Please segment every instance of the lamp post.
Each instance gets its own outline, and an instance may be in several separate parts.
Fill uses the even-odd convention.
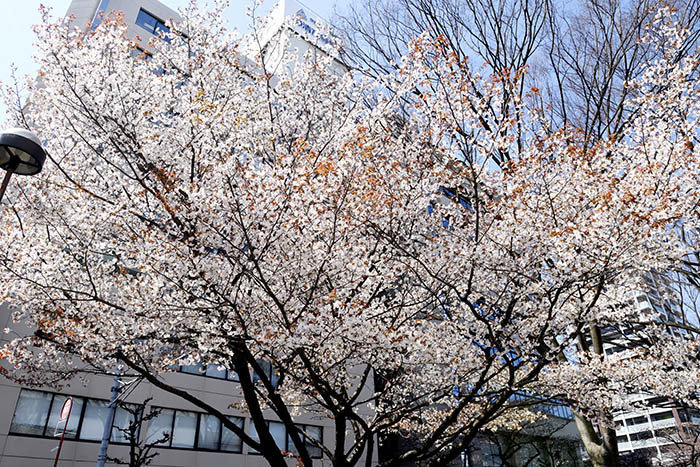
[[[118,403],[117,400],[120,388],[120,375],[119,360],[117,360],[117,371],[114,377],[113,385],[111,389],[111,394],[108,409],[108,415],[104,426],[97,463],[97,467],[104,467],[107,460],[107,453],[110,440]]]
[[[46,159],[46,154],[42,147],[39,138],[28,130],[19,128],[12,128],[4,131],[0,135],[0,166],[6,173],[0,186],[0,200],[1,202],[12,174],[23,175],[35,175],[41,171]]]

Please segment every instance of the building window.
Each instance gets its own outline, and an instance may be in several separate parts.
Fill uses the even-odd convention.
[[[183,373],[192,374],[202,376],[206,376],[218,379],[225,379],[233,381],[238,381],[238,377],[235,371],[229,370],[218,364],[209,364],[205,367],[201,362],[193,365],[186,365],[180,366],[179,371]]]
[[[170,409],[159,409],[159,414],[148,422],[148,428],[146,440],[147,444],[152,443],[156,443],[156,445],[165,446],[170,446],[170,437],[172,430],[173,415],[174,411]]]
[[[125,409],[124,407],[118,406],[115,413],[112,432],[111,435],[111,442],[118,443],[129,443],[129,439],[127,438],[128,432],[128,428],[131,424],[136,422],[135,417],[135,413],[140,413],[138,405],[132,404],[127,405],[131,411]],[[138,433],[136,433],[137,437],[138,439]]]
[[[629,426],[634,425],[639,425],[643,424],[648,423],[648,420],[646,416],[640,416],[629,419],[626,420],[626,424]]]
[[[40,435],[44,435],[52,400],[52,394],[35,391],[22,390],[17,405],[10,429],[10,433]]]
[[[263,359],[257,359],[256,362],[260,367],[262,371],[266,377],[273,387],[277,387],[280,379],[279,374],[274,368],[270,362]],[[257,383],[260,379],[260,375],[254,372],[252,376],[253,376],[253,384]]]
[[[670,410],[666,412],[656,413],[651,415],[651,419],[653,423],[654,422],[666,420],[673,419],[673,414]]]
[[[202,376],[206,376],[218,379],[225,379],[233,381],[240,381],[235,371],[229,370],[217,363],[211,363],[206,366],[201,363],[197,363],[192,365],[184,365],[180,366],[179,371],[183,373],[192,374]],[[269,361],[262,359],[257,359],[256,361],[263,373],[275,388],[279,385],[280,379],[279,373]],[[260,380],[260,376],[253,371],[252,376],[254,385]]]
[[[218,418],[212,415],[194,412],[169,409],[159,409],[159,414],[149,421],[146,440],[147,443],[154,443],[160,441],[157,445],[165,447],[232,452],[240,453],[242,449],[242,443],[239,437],[232,431],[222,426]],[[227,417],[239,427],[243,427],[244,419],[239,417]]]
[[[195,446],[195,438],[197,426],[197,414],[192,412],[175,411],[174,423],[172,431],[171,444],[172,447],[187,448],[193,449]]]
[[[135,24],[140,26],[148,32],[152,34],[157,35],[162,32],[164,34],[170,31],[168,27],[164,23],[164,22],[146,11],[140,8]]]
[[[323,442],[323,431],[321,426],[307,425],[295,425],[301,429],[300,435],[303,440],[307,450],[312,458],[322,458],[322,452],[321,448],[315,445],[308,437],[321,443]],[[287,436],[288,450],[296,452],[297,450],[290,436]],[[309,436],[307,437],[303,434],[305,433]]]
[[[220,438],[221,434],[221,423],[219,419],[212,415],[202,415],[200,419],[200,425],[198,435],[197,446],[202,449],[217,450],[219,449]]]
[[[59,421],[60,416],[60,412],[67,397],[68,396],[58,394],[54,395],[50,415],[48,420],[46,436],[52,436],[57,433],[64,429],[65,421]],[[77,437],[83,406],[83,398],[73,397],[73,404],[67,426],[65,437],[69,439]]]
[[[22,389],[17,404],[10,429],[10,434],[52,437],[62,431],[65,423],[59,421],[60,411],[68,395]],[[89,399],[73,396],[73,406],[67,423],[65,437],[69,439],[74,439],[98,441],[103,437],[104,423],[108,416],[108,402],[103,400]],[[127,429],[134,416],[123,408],[118,407],[115,413],[115,417],[112,429],[111,440],[116,443],[128,443],[121,429]]]
[[[644,432],[633,433],[629,435],[630,440],[633,441],[641,441],[651,439],[654,437],[652,432],[650,431],[642,431]]]
[[[222,427],[220,446],[220,450],[230,452],[242,452],[242,441],[239,436],[229,429],[225,427]],[[227,417],[232,421],[239,427],[243,429],[243,425],[244,421],[243,418],[237,417]]]
[[[101,440],[104,429],[104,421],[108,419],[109,411],[108,402],[100,400],[88,400],[87,402],[81,430],[80,433],[80,439],[89,440]]]
[[[322,458],[322,450],[303,434],[303,432],[307,433],[310,438],[321,443],[323,442],[323,432],[321,426],[299,424],[295,424],[300,430],[299,435],[303,440],[311,458]],[[284,424],[279,422],[271,421],[267,421],[266,423],[273,438],[278,448],[282,451],[297,452],[297,449],[288,433]],[[251,422],[250,429],[250,434],[253,440],[260,441],[255,426]],[[257,450],[250,448],[248,453],[255,454],[260,454]]]

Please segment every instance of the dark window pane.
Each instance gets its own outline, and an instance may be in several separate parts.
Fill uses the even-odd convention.
[[[20,395],[10,429],[11,433],[22,433],[40,435],[44,434],[44,429],[48,416],[53,395],[49,393],[22,389]]]
[[[199,433],[197,447],[202,449],[219,450],[219,437],[221,428],[221,424],[217,417],[210,415],[201,414],[200,417]]]
[[[109,410],[107,401],[87,399],[85,412],[79,438],[86,440],[101,440],[104,429],[104,424],[108,417]]]
[[[320,442],[323,440],[322,435],[322,427],[318,426],[312,426],[306,425],[305,430],[309,437]],[[313,458],[322,458],[322,450],[314,444],[307,438],[305,442],[309,455]]]
[[[140,10],[136,20],[136,24],[140,26],[150,33],[154,33],[155,32],[158,21],[157,19],[147,12],[143,10]]]
[[[256,372],[253,373],[253,383],[257,383],[260,379],[261,376],[266,376],[269,380],[271,372],[271,364],[263,359],[257,359],[256,362],[259,366],[263,375],[260,375]]]
[[[298,453],[298,450],[289,433],[288,431],[287,440],[287,449],[288,451]],[[303,425],[294,425],[297,427],[301,430],[303,430]],[[299,436],[303,439],[303,435],[299,432]]]
[[[163,22],[159,21],[157,21],[155,29],[156,34],[160,34],[161,33],[166,34],[170,32],[170,30]],[[167,41],[170,38],[166,38]]]
[[[173,429],[171,447],[194,448],[194,444],[197,422],[197,414],[192,412],[176,411],[175,417],[175,421]]]
[[[300,430],[299,436],[304,440],[307,450],[312,458],[322,458],[322,450],[307,439],[301,431],[306,432],[310,437],[321,442],[322,442],[322,427],[310,425],[296,425]],[[288,446],[288,450],[298,452],[290,436],[287,437]]]
[[[262,359],[257,359],[256,362],[260,367],[263,373],[271,383],[273,387],[277,386],[279,382],[279,375],[270,362]],[[255,373],[253,375],[253,382],[256,383],[260,380],[260,376]]]
[[[201,363],[196,363],[198,364],[190,365],[185,365],[181,366],[181,372],[191,374],[201,375],[205,374],[205,370],[206,371],[204,367]]]
[[[648,423],[648,420],[646,416],[639,416],[627,420],[627,425],[636,425]]]
[[[167,434],[169,438],[172,433],[172,424],[174,411],[171,409],[159,409],[160,411],[156,417],[148,421],[148,428],[147,432],[146,443],[154,443],[157,441],[162,440]],[[171,441],[168,440],[157,443],[160,445],[169,446]]]
[[[218,364],[209,364],[206,368],[206,375],[212,377],[223,379],[227,378],[226,377],[226,369]]]
[[[672,419],[674,414],[670,411],[667,412],[665,412],[653,414],[652,413],[651,418],[652,422],[657,421]]]
[[[224,451],[235,452],[242,452],[242,442],[239,436],[232,431],[225,427],[222,427],[221,444],[220,449]],[[243,428],[244,423],[244,419],[239,417],[229,417],[230,420],[234,422],[238,426]]]
[[[67,396],[58,394],[55,396],[48,422],[46,434],[48,436],[53,436],[62,432],[65,425],[66,427],[66,431],[65,436],[67,439],[76,438],[83,404],[83,399],[78,397],[73,397],[73,403],[67,426],[65,424],[65,421],[59,421],[60,413]]]
[[[634,433],[629,435],[631,441],[633,441],[644,440],[653,438],[653,433],[650,431],[642,431],[644,432]]]

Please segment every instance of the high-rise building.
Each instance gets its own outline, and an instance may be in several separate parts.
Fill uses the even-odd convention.
[[[645,459],[651,462],[676,466],[684,451],[696,444],[700,426],[700,412],[670,400],[650,394],[629,394],[627,400],[636,409],[616,412],[615,419],[618,447],[622,458],[633,459],[637,462]],[[663,274],[650,273],[644,276],[642,290],[632,294],[626,306],[633,307],[636,315],[669,323],[682,323],[684,319],[684,311],[678,297],[678,292]],[[634,325],[604,331],[604,351],[608,359],[625,359],[627,351],[633,351],[639,338],[643,335],[644,329]],[[669,326],[667,332],[680,335],[687,334],[686,330]]]

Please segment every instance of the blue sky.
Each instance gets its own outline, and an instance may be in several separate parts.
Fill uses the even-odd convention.
[[[51,7],[55,16],[63,16],[67,10],[72,0],[0,0],[3,8],[0,20],[0,82],[7,84],[12,83],[10,71],[12,63],[17,67],[17,76],[21,83],[24,75],[35,75],[36,67],[32,59],[35,38],[31,27],[40,21],[38,11],[41,4]],[[231,0],[231,6],[226,16],[232,27],[237,27],[241,32],[245,32],[248,20],[245,13],[246,6],[252,3],[245,0]],[[300,0],[301,4],[323,18],[331,18],[336,0]],[[174,9],[188,4],[188,0],[159,0]],[[273,0],[266,0],[261,11],[267,11],[277,2]],[[5,121],[5,104],[0,101],[0,123]]]

